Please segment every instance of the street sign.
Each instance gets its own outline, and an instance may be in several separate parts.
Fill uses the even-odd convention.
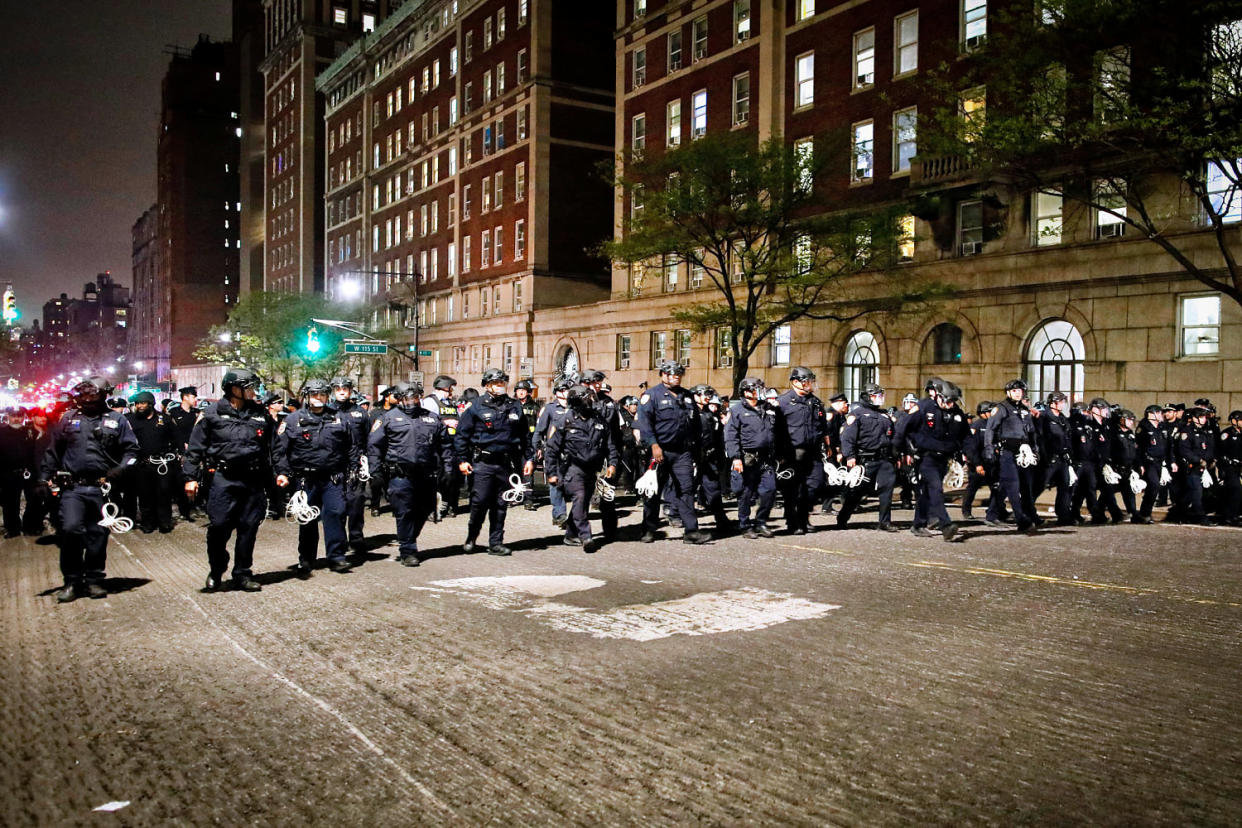
[[[424,372],[420,371],[409,371],[407,381],[411,383],[415,382],[420,383],[424,383]]]
[[[533,357],[525,357],[520,359],[519,364],[519,376],[523,378],[533,378],[534,372],[534,361]]]
[[[349,354],[383,355],[387,353],[388,347],[387,343],[363,342],[346,342],[344,345],[344,353]]]
[[[428,349],[420,349],[418,352],[418,356],[423,357],[428,357],[432,356],[432,351]]]

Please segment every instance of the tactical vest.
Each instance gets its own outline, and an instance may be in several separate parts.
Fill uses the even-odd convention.
[[[439,412],[441,419],[445,425],[450,436],[455,435],[457,430],[459,414],[456,403],[450,399],[437,400]]]

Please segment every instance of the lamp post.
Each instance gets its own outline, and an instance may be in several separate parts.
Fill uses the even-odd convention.
[[[379,275],[396,276],[410,279],[399,283],[410,290],[410,307],[414,315],[413,335],[414,355],[412,359],[415,371],[420,371],[419,352],[419,319],[417,291],[417,284],[422,275],[417,271],[412,272],[369,269],[342,271],[342,276],[356,276]],[[362,287],[358,280],[342,280],[342,298],[351,299],[360,299],[362,295]],[[359,331],[343,327],[342,329],[357,333],[369,339],[375,339]],[[408,354],[397,349],[398,354],[410,359]],[[359,323],[344,323],[355,326]],[[326,324],[321,320],[313,320]],[[394,302],[390,300],[390,307]]]

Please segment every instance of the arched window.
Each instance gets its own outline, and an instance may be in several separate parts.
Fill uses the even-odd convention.
[[[874,335],[864,330],[853,332],[845,346],[843,358],[843,391],[851,402],[860,398],[862,385],[871,382],[878,382],[878,348]]]
[[[930,337],[931,362],[938,364],[959,364],[962,360],[961,348],[962,336],[962,330],[957,325],[947,322],[937,325],[933,330]]]
[[[577,375],[579,372],[579,363],[578,356],[574,348],[570,345],[566,344],[559,351],[556,360],[556,376],[564,376],[572,374]]]
[[[1085,384],[1085,375],[1083,360],[1085,347],[1082,336],[1072,324],[1062,319],[1050,319],[1041,324],[1031,336],[1025,355],[1025,370],[1031,400],[1037,400],[1054,391],[1064,392],[1073,402],[1082,400]]]

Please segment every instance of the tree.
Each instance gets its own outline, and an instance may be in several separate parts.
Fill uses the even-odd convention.
[[[317,376],[328,378],[348,371],[353,362],[343,354],[341,346],[342,332],[311,322],[315,318],[329,318],[353,321],[361,320],[361,311],[329,302],[321,294],[294,294],[271,292],[252,292],[242,297],[232,311],[226,323],[212,328],[195,352],[197,359],[247,367],[259,374],[269,388],[278,388],[288,393],[296,393],[308,377]],[[311,336],[318,341],[318,351],[311,351],[306,347]]]
[[[811,152],[805,145],[790,146],[778,135],[757,146],[755,136],[738,132],[709,134],[671,151],[629,159],[618,182],[630,207],[622,236],[603,245],[606,255],[633,268],[632,291],[638,291],[650,273],[684,263],[714,289],[706,299],[675,310],[672,317],[697,332],[718,332],[732,354],[733,391],[747,374],[752,355],[779,327],[801,319],[848,321],[872,314],[906,310],[935,296],[937,288],[896,278],[891,266],[897,259],[904,206],[849,208],[842,197],[833,197],[817,180],[829,161],[832,140],[824,137]]]
[[[1242,217],[1242,3],[1237,0],[1107,0],[1041,0],[1035,13],[1028,2],[988,14],[986,40],[975,41],[966,59],[943,63],[925,80],[925,97],[941,102],[919,122],[920,161],[954,165],[985,183],[1022,195],[1030,191],[1077,205],[1110,232],[1140,235],[1166,252],[1184,272],[1242,304],[1242,275],[1237,262],[1238,222]],[[1041,231],[1060,234],[1059,220]]]

